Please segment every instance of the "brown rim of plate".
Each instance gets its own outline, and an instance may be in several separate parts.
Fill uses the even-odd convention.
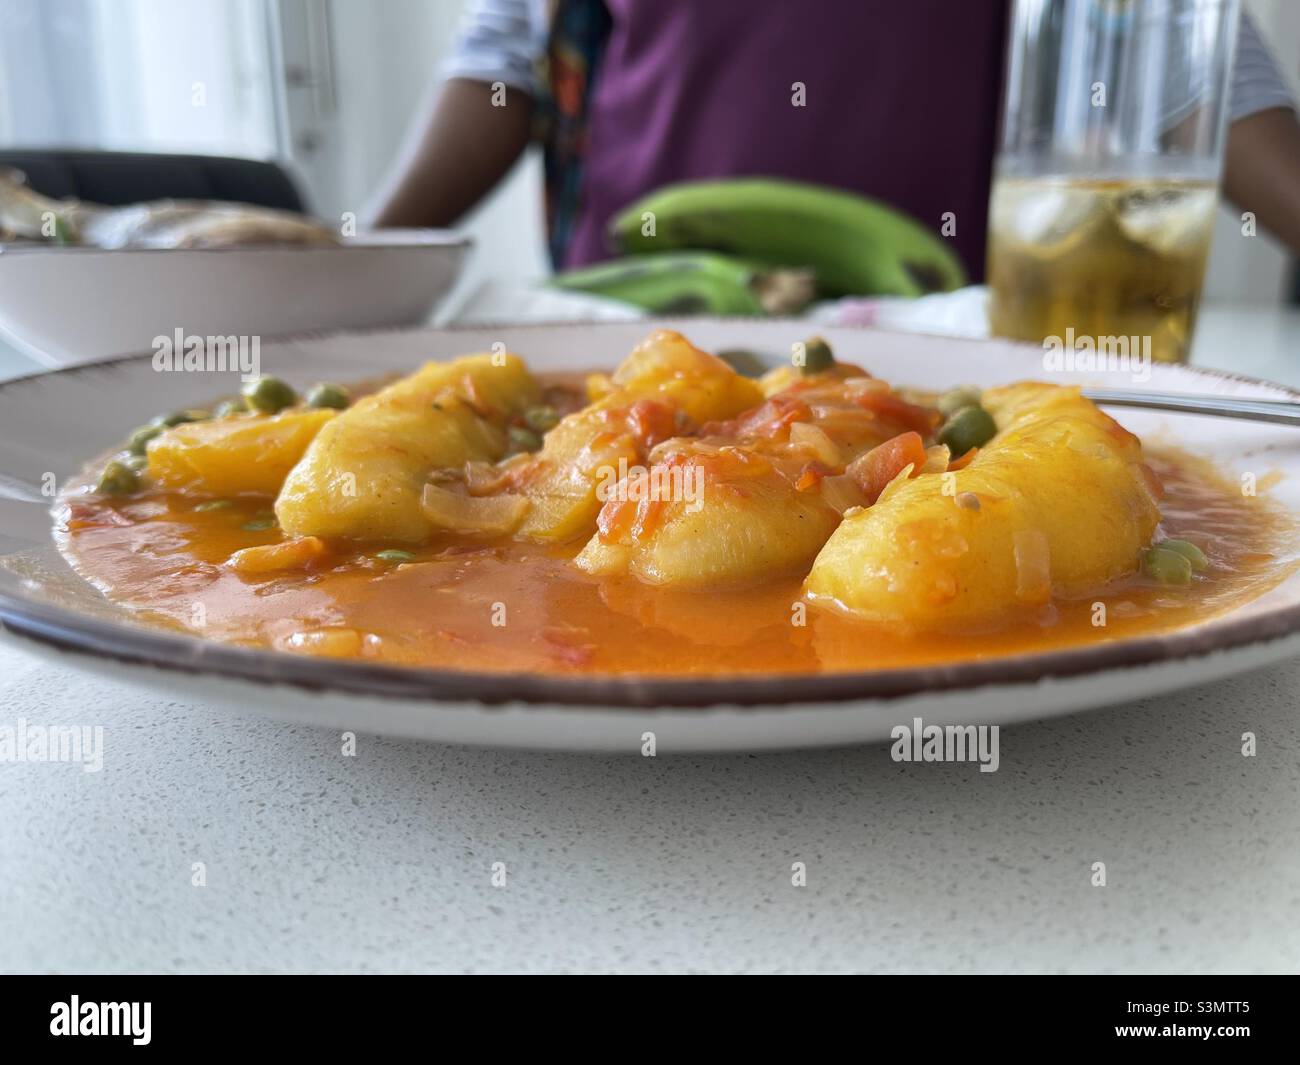
[[[515,672],[495,673],[420,668],[308,657],[209,641],[183,633],[106,622],[68,609],[15,597],[0,589],[0,627],[62,651],[192,676],[212,676],[304,690],[434,702],[476,702],[489,707],[517,703],[674,710],[899,699],[924,694],[1010,684],[1028,686],[1046,679],[1069,679],[1106,670],[1153,666],[1279,640],[1300,631],[1300,604],[1254,616],[1117,642],[982,660],[888,670],[806,674],[732,674],[702,677],[644,675],[576,675]],[[93,370],[152,355],[139,353],[111,357],[0,382],[0,391],[49,376]],[[1184,366],[1193,374],[1269,387],[1300,400],[1300,392],[1274,382],[1218,370]],[[273,338],[276,343],[317,339],[342,334],[362,336],[413,331],[380,329],[364,331],[315,331]],[[576,328],[635,322],[497,323],[498,328]],[[441,332],[471,332],[493,329],[493,323],[436,328]],[[797,319],[752,319],[776,325]],[[645,319],[651,329],[663,319]]]

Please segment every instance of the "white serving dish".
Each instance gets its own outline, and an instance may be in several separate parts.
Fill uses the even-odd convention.
[[[424,323],[458,276],[471,241],[463,235],[441,230],[390,230],[359,236],[336,246],[258,246],[194,249],[105,249],[18,243],[0,245],[0,334],[47,366],[64,366],[152,347],[154,337],[172,334],[273,337],[307,331],[407,326]]]

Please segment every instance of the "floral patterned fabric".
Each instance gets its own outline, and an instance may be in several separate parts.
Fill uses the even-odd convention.
[[[551,0],[550,30],[538,80],[543,94],[538,100],[536,137],[544,146],[548,242],[552,263],[558,268],[563,264],[582,190],[583,159],[587,145],[587,120],[590,91],[610,33],[611,18],[603,0]]]

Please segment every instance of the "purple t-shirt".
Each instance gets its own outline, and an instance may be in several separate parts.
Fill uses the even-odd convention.
[[[973,279],[983,277],[985,226],[1005,39],[1006,0],[606,0],[614,24],[592,88],[581,200],[565,265],[576,266],[609,257],[605,225],[621,208],[661,185],[685,180],[746,175],[782,177],[841,187],[886,201],[938,230],[945,212],[956,214],[955,246]],[[792,105],[795,82],[804,83],[805,106]]]

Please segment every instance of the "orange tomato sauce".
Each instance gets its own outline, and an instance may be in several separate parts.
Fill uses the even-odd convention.
[[[854,671],[985,658],[1116,640],[1184,627],[1260,595],[1294,568],[1289,522],[1278,509],[1243,494],[1199,459],[1148,447],[1148,459],[1165,483],[1163,532],[1201,545],[1211,565],[1187,587],[1165,587],[1137,575],[1082,598],[1013,612],[986,632],[910,633],[873,625],[801,598],[801,575],[781,577],[757,587],[686,592],[649,586],[632,579],[587,576],[570,562],[583,542],[556,548],[510,541],[429,546],[408,562],[385,562],[374,556],[390,544],[336,544],[310,568],[249,578],[223,565],[236,550],[280,540],[277,527],[255,528],[271,514],[271,499],[236,499],[222,509],[196,510],[202,499],[150,489],[126,500],[107,499],[74,487],[64,498],[58,541],[79,572],[112,599],[140,611],[146,620],[213,639],[294,653],[356,658],[412,666],[491,671],[680,675]],[[1098,604],[1105,606],[1105,625],[1097,625]]]

